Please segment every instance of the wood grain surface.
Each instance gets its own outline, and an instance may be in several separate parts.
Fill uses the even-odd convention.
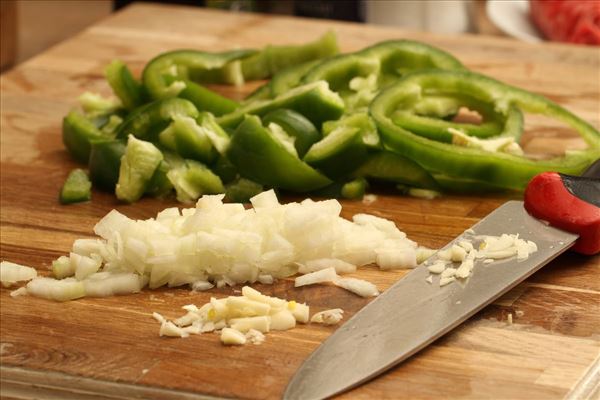
[[[160,52],[178,48],[221,50],[237,47],[260,47],[269,43],[297,43],[313,39],[331,28],[336,31],[343,51],[351,51],[384,39],[411,38],[433,44],[453,53],[470,68],[547,96],[572,110],[598,128],[600,121],[600,50],[562,45],[532,45],[501,38],[427,34],[353,24],[149,5],[134,5],[1,76],[1,259],[31,265],[45,275],[52,260],[68,252],[74,239],[92,235],[93,224],[113,207],[133,218],[146,218],[174,203],[145,198],[134,205],[119,204],[112,195],[94,191],[91,203],[62,207],[57,200],[58,191],[69,170],[76,166],[61,144],[61,119],[76,102],[77,95],[87,90],[110,95],[102,70],[114,57],[126,61],[138,75],[146,62]],[[203,304],[212,296],[227,296],[240,288],[228,288],[193,294],[187,289],[147,290],[135,295],[57,303],[30,297],[10,298],[8,288],[0,291],[0,355],[2,378],[1,395],[6,398],[109,399],[140,398],[165,399],[191,399],[217,397],[272,399],[281,397],[286,383],[302,362],[336,328],[308,325],[286,332],[269,333],[261,346],[223,347],[214,333],[181,339],[159,338],[157,323],[149,316],[154,310],[170,317],[182,314],[179,307],[187,303]],[[521,399],[592,398],[599,395],[600,313],[600,258],[565,254],[450,334],[386,374],[340,397],[361,399],[472,398]],[[450,196],[425,200],[382,193],[372,205],[343,201],[345,218],[362,211],[393,219],[411,238],[426,246],[440,247],[508,199],[520,195]],[[336,287],[323,286],[294,289],[292,281],[282,280],[271,286],[255,285],[265,293],[309,303],[313,311],[342,307],[348,318],[368,302]],[[544,154],[581,146],[581,142],[567,130],[542,119],[528,118],[530,132],[524,139],[528,151]],[[355,274],[386,289],[406,271],[388,272],[366,267]],[[256,84],[239,88],[219,86],[218,90],[234,98],[243,98]],[[508,313],[514,314],[514,325],[506,322]]]

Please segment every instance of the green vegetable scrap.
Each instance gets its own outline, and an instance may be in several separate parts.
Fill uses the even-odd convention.
[[[61,190],[59,199],[62,204],[69,204],[87,201],[91,200],[91,187],[92,185],[86,173],[81,169],[73,169],[67,178]]]

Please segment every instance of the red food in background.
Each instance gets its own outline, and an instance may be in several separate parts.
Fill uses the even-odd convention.
[[[594,45],[600,45],[600,0],[529,0],[531,17],[534,23],[543,34],[549,39],[555,41]]]

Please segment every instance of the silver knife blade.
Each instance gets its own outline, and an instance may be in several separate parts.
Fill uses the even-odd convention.
[[[425,262],[413,270],[357,313],[315,350],[301,366],[286,388],[283,399],[304,400],[323,399],[354,387],[380,374],[414,354],[457,326],[528,277],[569,248],[579,236],[552,227],[530,216],[525,210],[521,201],[509,201],[494,211],[471,228],[475,235],[486,235],[499,236],[504,233],[514,234],[518,233],[521,238],[534,241],[538,247],[538,251],[530,254],[529,258],[519,261],[512,259],[486,264],[477,259],[471,275],[463,285],[457,281],[443,287],[439,287],[439,276],[431,284],[425,281],[429,274]],[[448,244],[446,248],[463,238],[463,234]]]

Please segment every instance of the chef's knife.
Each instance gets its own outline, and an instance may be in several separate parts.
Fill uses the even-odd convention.
[[[287,386],[283,399],[304,400],[323,399],[354,387],[378,375],[411,356],[457,326],[531,275],[543,266],[571,247],[582,254],[594,254],[600,252],[600,178],[593,169],[588,171],[592,178],[573,177],[554,173],[544,173],[534,177],[525,191],[524,201],[508,201],[471,228],[468,235],[486,235],[499,236],[504,233],[519,234],[520,238],[534,241],[539,249],[524,260],[511,259],[487,264],[478,259],[470,277],[463,284],[457,281],[441,288],[438,282],[439,276],[430,283],[425,280],[430,275],[424,262],[352,317],[308,357]],[[463,238],[463,234],[448,244],[446,249]]]

